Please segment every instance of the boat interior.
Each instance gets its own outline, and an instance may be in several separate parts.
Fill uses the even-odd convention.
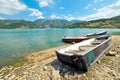
[[[78,43],[75,44],[68,47],[64,48],[60,50],[59,49],[59,53],[67,55],[71,55],[75,54],[80,55],[84,54],[85,52],[95,47],[107,39],[100,39],[98,40],[94,38],[92,39],[86,40],[82,42]]]

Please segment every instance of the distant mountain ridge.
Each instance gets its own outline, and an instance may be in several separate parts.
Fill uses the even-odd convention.
[[[56,19],[38,19],[40,20],[37,20],[34,22],[42,28],[51,27],[61,27],[66,26],[70,23],[66,20]]]
[[[62,19],[40,19],[33,22],[32,21],[18,20],[12,20],[8,19],[10,20],[0,20],[0,28],[3,29],[20,29],[35,28],[49,28],[47,27],[52,28],[63,28],[65,26],[70,25],[75,23],[80,22],[80,20],[76,20],[70,21]]]
[[[21,29],[36,28],[120,28],[120,16],[116,16],[116,17],[104,19],[94,20],[90,21],[86,21],[74,20],[70,21],[62,19],[40,19],[33,22],[32,21],[18,20],[0,20],[0,29]]]
[[[40,19],[38,20],[37,20],[34,22],[43,28],[48,27],[61,27],[59,28],[69,25],[74,24],[79,22],[83,22],[79,20],[73,20],[69,21],[64,19]]]
[[[0,20],[0,28],[3,29],[21,29],[34,28],[39,28],[39,26],[34,23],[34,22],[22,20]]]
[[[120,28],[120,16],[116,16],[116,17],[104,19],[94,20],[90,21],[86,21],[79,23],[74,23],[76,24],[66,26],[66,28]]]

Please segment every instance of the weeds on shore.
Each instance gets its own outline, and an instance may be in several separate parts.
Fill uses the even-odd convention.
[[[21,59],[14,64],[13,65],[14,68],[19,67],[25,64],[27,61],[26,59]]]

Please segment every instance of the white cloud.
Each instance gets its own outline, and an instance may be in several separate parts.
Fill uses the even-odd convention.
[[[66,15],[68,16],[60,15],[62,16],[57,16],[54,14],[53,13],[50,17],[50,19],[65,19],[71,21],[71,20],[75,20],[75,16],[74,18],[71,14]]]
[[[44,7],[48,6],[55,3],[54,2],[53,0],[38,0],[39,4],[40,7]]]
[[[0,13],[3,14],[8,14],[9,15],[18,13],[18,12],[26,9],[27,7],[27,6],[18,0],[0,0]]]
[[[0,16],[0,20],[3,20],[7,18],[1,17]]]
[[[90,6],[91,8],[92,4],[88,4],[85,8],[86,11]]]
[[[60,7],[60,9],[64,9],[64,7]]]
[[[104,7],[103,6],[100,10],[99,8],[95,14],[92,14],[88,16],[84,17],[79,17],[79,19],[84,20],[92,20],[104,18],[108,18],[113,17],[119,15],[120,15],[120,0],[119,0],[114,3]]]
[[[30,10],[32,13],[28,16],[34,16],[38,18],[36,19],[44,19],[46,17],[44,17],[42,12],[41,12],[37,9],[31,8],[27,9]]]
[[[54,19],[58,16],[55,15],[52,15],[51,14],[50,19]]]
[[[95,8],[93,8],[93,10],[98,10]]]
[[[38,4],[42,7],[48,6],[48,3],[44,1],[43,1]]]
[[[103,2],[103,0],[94,0],[92,3],[87,5],[84,9],[86,10],[92,6],[97,3]]]
[[[74,20],[75,20],[75,16],[74,18],[70,13],[68,16],[64,16],[65,19],[69,21]]]
[[[50,16],[50,19],[61,19],[61,17],[57,16],[53,14],[53,15]]]
[[[94,4],[96,4],[98,2],[102,2],[104,0],[94,0],[93,3]]]

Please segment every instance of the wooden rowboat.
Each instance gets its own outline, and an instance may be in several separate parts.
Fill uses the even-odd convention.
[[[56,53],[57,57],[60,61],[69,65],[73,65],[72,66],[82,70],[88,71],[87,70],[98,60],[111,45],[111,38],[113,37],[109,36],[105,35],[107,36],[102,36],[98,38],[94,38],[83,41],[72,45],[64,48],[62,49],[57,50]]]
[[[70,43],[74,43],[81,42],[81,41],[89,39],[88,37],[63,37],[62,40],[63,42]]]
[[[86,35],[87,37],[92,38],[102,36],[102,35],[106,35],[107,33],[107,31],[100,31],[102,32],[94,33],[90,33]]]

